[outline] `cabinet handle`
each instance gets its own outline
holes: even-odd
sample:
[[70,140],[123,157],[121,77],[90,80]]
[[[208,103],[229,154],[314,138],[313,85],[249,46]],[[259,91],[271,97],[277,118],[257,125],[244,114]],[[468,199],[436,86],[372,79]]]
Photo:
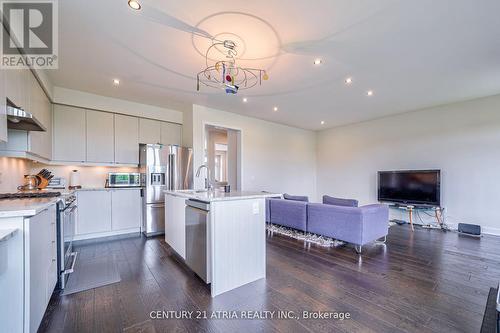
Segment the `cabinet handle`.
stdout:
[[52,262],[55,262],[56,260],[57,259],[52,259]]

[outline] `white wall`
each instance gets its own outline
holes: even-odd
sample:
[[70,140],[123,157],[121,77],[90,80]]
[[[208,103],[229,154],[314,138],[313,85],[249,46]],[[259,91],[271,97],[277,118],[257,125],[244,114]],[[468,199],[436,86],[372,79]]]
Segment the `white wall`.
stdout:
[[193,112],[192,107],[191,109],[184,112],[183,117],[182,141],[183,146],[188,147],[193,147]]
[[[203,106],[193,105],[193,139],[194,163],[195,171],[203,162],[203,154],[204,128],[205,124],[216,125],[241,130],[242,190],[263,190],[307,195],[314,200],[316,192],[315,185],[316,136],[315,132],[300,129],[209,108]],[[202,179],[197,178],[194,185],[198,189],[204,186]]]
[[500,95],[438,107],[326,130],[318,133],[317,158],[317,184],[318,196],[325,194],[356,198],[363,204],[377,202],[377,170],[414,169],[442,169],[442,205],[446,210],[447,223],[453,224],[461,222],[479,224],[483,227],[483,232],[500,234],[500,217],[497,212],[500,201]]
[[63,88],[55,86],[53,89],[54,94],[53,98],[53,102],[56,103],[98,110],[114,112],[130,115],[156,119],[166,121],[182,124],[183,120],[183,113],[179,111],[124,100],[88,93],[80,91]]
[[24,184],[24,175],[29,174],[32,162],[31,161],[19,158],[0,157],[0,192],[17,192],[17,187]]

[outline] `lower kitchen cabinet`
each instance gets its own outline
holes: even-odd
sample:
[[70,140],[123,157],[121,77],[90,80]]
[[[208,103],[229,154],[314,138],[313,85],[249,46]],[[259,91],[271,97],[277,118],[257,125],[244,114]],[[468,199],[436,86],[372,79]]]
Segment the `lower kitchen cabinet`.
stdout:
[[77,221],[76,234],[81,235],[111,231],[111,191],[109,190],[91,191],[78,191],[77,196],[78,216]]
[[98,189],[94,190],[82,190],[77,192],[77,198],[78,212],[76,234],[76,239],[87,239],[122,234],[136,231],[140,232],[142,214],[141,193],[140,189]]
[[57,233],[56,203],[54,203],[35,215],[30,217],[18,216],[0,218],[0,228],[6,230],[16,230],[11,237],[0,241],[0,332],[37,332],[52,295],[57,283]]
[[4,229],[17,230],[11,237],[0,242],[0,324],[0,331],[5,332],[22,332],[24,324],[24,259],[23,261],[24,253],[23,218],[4,218],[0,220],[0,228]]
[[142,207],[141,204],[140,189],[134,190],[129,189],[125,190],[112,190],[112,230],[117,230],[134,229],[140,228],[142,215],[141,211]]
[[57,282],[57,265],[56,230],[56,207],[55,204],[31,218],[25,220],[25,289],[25,332],[37,332],[38,328],[40,324]]

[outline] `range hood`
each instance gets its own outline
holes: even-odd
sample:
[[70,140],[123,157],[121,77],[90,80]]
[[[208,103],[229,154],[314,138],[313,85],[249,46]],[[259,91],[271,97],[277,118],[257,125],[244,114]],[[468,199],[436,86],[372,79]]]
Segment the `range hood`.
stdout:
[[6,109],[7,113],[7,127],[10,129],[30,131],[46,131],[46,128],[30,113],[19,108],[14,105],[8,100]]

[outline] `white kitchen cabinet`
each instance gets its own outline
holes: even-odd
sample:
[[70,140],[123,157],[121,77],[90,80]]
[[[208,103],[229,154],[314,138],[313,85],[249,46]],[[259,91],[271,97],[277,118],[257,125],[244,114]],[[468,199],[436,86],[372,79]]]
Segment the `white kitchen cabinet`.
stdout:
[[39,326],[57,282],[57,256],[55,244],[56,240],[56,208],[55,204],[45,210],[34,216],[26,220],[25,224],[26,228],[25,233],[25,252],[25,279],[26,283],[24,313],[25,311],[25,332],[37,332]]
[[53,112],[54,121],[53,138],[53,159],[57,161],[86,162],[86,110],[79,108],[60,105],[54,105]]
[[114,141],[115,163],[120,164],[139,164],[139,121],[137,117],[114,114],[114,132],[115,136]]
[[28,134],[29,152],[49,160],[52,160],[52,137],[53,133],[52,126],[52,105],[38,82],[33,75],[31,75],[30,84],[31,92],[32,90],[30,101],[30,110],[38,121],[46,128],[46,131],[29,131]]
[[141,227],[142,209],[140,191],[140,189],[118,189],[116,190],[112,190],[112,201],[111,205],[112,209],[112,230],[120,230],[133,229],[137,230]]
[[165,145],[170,144],[177,145],[181,145],[182,135],[181,129],[181,125],[167,122],[161,122],[161,138],[160,142]]
[[[26,108],[26,105],[24,105],[23,88],[23,71],[27,71],[24,69],[7,69],[9,70],[4,70],[7,84],[6,85],[6,97],[13,103],[17,106],[22,108]],[[17,55],[18,53],[14,54]]]
[[0,328],[0,332],[37,332],[57,282],[57,263],[56,204],[54,203],[33,216],[27,217],[19,216],[0,218],[0,229],[18,230],[12,236],[0,242]]
[[149,144],[160,143],[161,141],[161,122],[159,121],[149,119],[139,118],[139,143]]
[[86,113],[86,162],[114,163],[114,118],[112,113],[87,110]]
[[0,306],[0,330],[3,332],[23,332],[24,294],[24,265],[23,256],[24,258],[23,231],[22,226],[23,222],[22,218],[4,218],[0,220],[0,230],[18,230],[10,237],[0,242],[0,256],[1,260],[0,269],[0,293],[1,297]]
[[165,195],[165,240],[184,260],[186,256],[186,227],[185,218],[186,198],[170,195]]
[[77,191],[77,204],[78,206],[76,234],[81,235],[108,232],[112,230],[111,225],[112,225],[111,220],[112,213],[111,206],[111,190],[102,190],[98,191]]

